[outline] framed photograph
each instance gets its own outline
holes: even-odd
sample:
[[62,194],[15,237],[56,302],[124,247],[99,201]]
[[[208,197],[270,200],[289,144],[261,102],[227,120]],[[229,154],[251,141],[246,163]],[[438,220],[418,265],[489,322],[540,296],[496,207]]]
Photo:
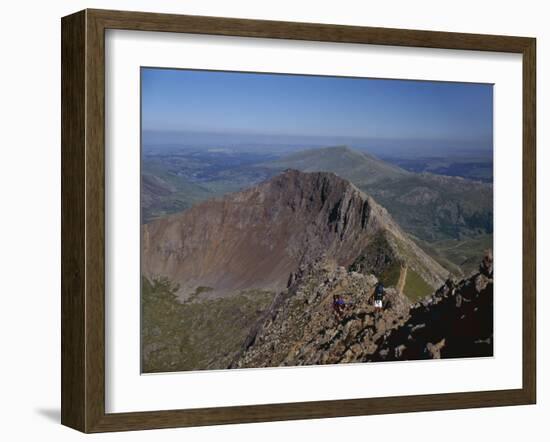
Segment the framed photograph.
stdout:
[[98,10],[87,10],[62,18],[62,423],[84,433],[530,404],[536,401],[535,288],[536,45],[534,38]]

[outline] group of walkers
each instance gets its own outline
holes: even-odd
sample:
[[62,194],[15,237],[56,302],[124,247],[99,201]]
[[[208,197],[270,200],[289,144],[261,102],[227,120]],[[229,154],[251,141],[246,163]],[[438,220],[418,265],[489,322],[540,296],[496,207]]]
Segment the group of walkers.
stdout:
[[[345,312],[346,308],[349,304],[343,298],[340,294],[333,295],[333,300],[332,305],[335,317],[338,321],[341,321]],[[377,310],[381,310],[383,307],[383,299],[385,294],[385,290],[382,282],[378,282],[375,288],[373,300],[374,300],[374,306]]]

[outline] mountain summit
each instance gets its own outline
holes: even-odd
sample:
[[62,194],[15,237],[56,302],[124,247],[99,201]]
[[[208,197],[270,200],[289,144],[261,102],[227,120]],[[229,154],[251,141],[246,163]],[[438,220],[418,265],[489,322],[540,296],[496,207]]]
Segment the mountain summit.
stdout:
[[268,168],[281,169],[292,168],[307,172],[323,171],[335,173],[339,176],[349,180],[355,184],[361,186],[384,180],[398,179],[409,176],[410,172],[388,163],[364,152],[360,152],[345,146],[335,146],[325,148],[310,149],[294,153],[266,164]]
[[209,297],[225,296],[248,290],[258,289],[278,292],[290,285],[300,267],[309,264],[323,255],[329,256],[337,265],[380,276],[407,271],[411,279],[430,290],[439,287],[448,273],[409,239],[384,208],[348,181],[328,172],[307,173],[294,170],[287,170],[273,178],[246,190],[203,202],[183,212],[165,217],[142,227],[142,273],[149,278],[164,276],[179,284],[179,297],[184,300],[200,289],[206,290]]

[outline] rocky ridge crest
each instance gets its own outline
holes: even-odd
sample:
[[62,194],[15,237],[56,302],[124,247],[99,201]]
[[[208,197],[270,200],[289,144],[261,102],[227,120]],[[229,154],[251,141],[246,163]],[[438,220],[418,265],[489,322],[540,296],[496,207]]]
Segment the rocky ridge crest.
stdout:
[[[407,298],[393,289],[386,290],[384,308],[378,311],[373,305],[373,294],[378,279],[374,276],[351,271],[323,257],[302,268],[286,290],[278,296],[253,328],[230,367],[234,368],[331,364],[357,362],[491,356],[493,352],[493,290],[492,257],[486,257],[480,267],[479,272],[462,281],[448,280],[432,295],[412,305]],[[333,295],[342,295],[347,305],[343,315],[337,317],[332,308]]]

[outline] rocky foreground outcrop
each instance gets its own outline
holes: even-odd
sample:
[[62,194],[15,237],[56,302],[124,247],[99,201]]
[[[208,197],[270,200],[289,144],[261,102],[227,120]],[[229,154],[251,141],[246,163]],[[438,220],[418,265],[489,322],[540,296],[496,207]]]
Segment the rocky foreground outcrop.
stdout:
[[488,254],[483,260],[477,273],[462,281],[449,280],[430,297],[412,306],[409,312],[407,321],[390,331],[376,342],[377,350],[365,360],[372,361],[409,360],[439,358],[456,358],[493,356],[493,270],[492,255]]
[[[373,305],[373,295],[377,277],[348,270],[327,259],[321,258],[303,267],[290,283],[289,288],[278,296],[251,330],[240,351],[231,363],[230,368],[285,366],[418,359],[493,356],[493,291],[492,258],[486,257],[479,272],[460,282],[449,280],[431,296],[418,303],[411,305],[407,298],[392,289],[387,290],[383,310],[376,310]],[[333,295],[342,295],[347,305],[342,315],[337,315],[332,308]]]

